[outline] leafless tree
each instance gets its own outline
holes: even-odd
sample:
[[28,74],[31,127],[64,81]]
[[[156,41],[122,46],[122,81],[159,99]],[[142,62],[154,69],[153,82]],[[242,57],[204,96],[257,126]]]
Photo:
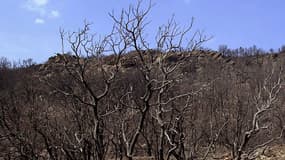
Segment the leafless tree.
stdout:
[[[194,31],[194,18],[186,27],[180,27],[173,16],[165,24],[159,27],[152,43],[148,41],[147,32],[148,22],[147,18],[153,6],[153,2],[138,1],[136,5],[132,5],[118,14],[113,13],[109,14],[114,23],[111,33],[102,37],[91,34],[91,24],[86,22],[82,28],[75,32],[66,32],[60,29],[60,36],[62,43],[62,52],[52,57],[44,64],[36,65],[30,59],[14,67],[4,58],[0,59],[0,156],[9,159],[17,158],[26,159],[79,159],[86,160],[121,159],[135,159],[139,157],[162,160],[208,159],[212,158],[223,159],[218,154],[223,152],[232,153],[232,158],[239,160],[244,156],[251,160],[256,157],[256,150],[267,146],[283,137],[283,127],[284,121],[282,103],[285,97],[281,95],[284,84],[282,62],[269,59],[266,55],[233,57],[209,50],[201,49],[202,44],[209,40],[202,31]],[[252,52],[256,52],[256,47],[252,47]]]
[[[270,124],[268,124],[265,122],[261,120],[271,115],[269,110],[274,110],[275,108],[275,104],[278,100],[278,95],[279,97],[280,92],[284,85],[284,80],[282,76],[283,70],[281,65],[281,67],[276,69],[276,66],[273,66],[271,71],[264,80],[262,85],[258,88],[257,94],[255,97],[255,104],[256,110],[251,121],[252,124],[248,130],[244,132],[243,137],[242,143],[237,147],[236,159],[239,160],[241,159],[241,155],[246,152],[246,146],[247,148],[248,144],[252,138],[253,137],[258,134],[264,130],[268,129]],[[273,138],[260,144],[255,145],[252,150],[250,150],[248,154],[255,151],[258,148],[263,147],[267,145],[276,139],[276,137]],[[281,138],[283,133],[283,127],[281,131],[279,138]]]

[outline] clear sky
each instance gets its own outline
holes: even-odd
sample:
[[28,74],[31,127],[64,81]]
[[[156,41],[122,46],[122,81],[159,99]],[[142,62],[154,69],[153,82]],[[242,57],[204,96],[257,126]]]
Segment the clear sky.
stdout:
[[[0,11],[0,57],[4,56],[12,60],[31,58],[38,62],[43,62],[61,50],[60,44],[59,27],[63,28],[68,31],[75,31],[83,25],[84,19],[93,23],[93,31],[99,34],[105,34],[109,32],[113,23],[107,13],[113,10],[118,13],[120,9],[127,8],[129,4],[137,2],[134,0],[1,0]],[[215,37],[204,46],[217,50],[219,45],[225,44],[232,48],[236,48],[241,46],[246,47],[256,45],[267,50],[271,48],[277,49],[285,43],[285,14],[284,10],[285,6],[285,0],[152,0],[155,4],[148,18],[151,22],[150,27],[150,32],[154,32],[157,27],[165,22],[174,14],[177,21],[182,25],[186,25],[191,20],[191,16],[195,18],[195,27],[205,31],[206,35]]]

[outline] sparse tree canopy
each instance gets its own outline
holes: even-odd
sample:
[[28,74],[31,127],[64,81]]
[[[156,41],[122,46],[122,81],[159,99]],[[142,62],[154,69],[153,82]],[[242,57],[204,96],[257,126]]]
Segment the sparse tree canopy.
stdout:
[[187,27],[181,28],[173,17],[164,25],[160,26],[155,37],[154,48],[146,39],[147,18],[152,8],[152,2],[143,8],[145,2],[139,0],[136,5],[132,5],[119,14],[113,13],[109,14],[114,23],[112,31],[104,37],[99,38],[90,33],[90,24],[86,23],[78,32],[67,32],[60,30],[62,45],[67,44],[70,48],[69,53],[65,53],[66,48],[43,64],[36,65],[31,59],[23,61],[19,66],[15,67],[5,58],[0,58],[0,159],[44,159],[95,160],[114,159],[118,160],[129,159],[185,160],[190,159],[255,159],[259,157],[272,147],[278,147],[284,143],[284,95],[280,93],[284,90],[284,54],[266,54],[255,46],[248,48],[230,49],[226,46],[221,46],[218,52],[202,49],[201,45],[210,39],[201,32],[193,30],[193,19]]

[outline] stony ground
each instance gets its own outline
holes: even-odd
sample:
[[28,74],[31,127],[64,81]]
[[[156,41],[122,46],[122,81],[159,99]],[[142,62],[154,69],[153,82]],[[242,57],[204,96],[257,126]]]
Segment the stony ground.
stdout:
[[[265,149],[261,149],[256,152],[256,158],[252,160],[285,160],[285,145],[282,146],[277,146],[269,147]],[[206,160],[232,160],[232,157],[231,159],[230,154],[223,154],[219,155],[213,156],[215,158],[209,158]],[[155,158],[153,157],[135,157],[134,160],[155,160]]]
[[[285,160],[285,145],[283,146],[273,146],[257,150],[252,156],[252,160]],[[213,158],[216,160],[232,160],[232,158],[228,155],[230,154],[224,154],[224,156],[219,155],[221,156],[218,157],[224,157],[222,158]],[[211,160],[213,160],[212,158]],[[253,158],[254,157],[256,158]]]
[[285,160],[285,146],[273,146],[275,147],[271,147],[264,151],[265,152],[256,159],[257,160]]

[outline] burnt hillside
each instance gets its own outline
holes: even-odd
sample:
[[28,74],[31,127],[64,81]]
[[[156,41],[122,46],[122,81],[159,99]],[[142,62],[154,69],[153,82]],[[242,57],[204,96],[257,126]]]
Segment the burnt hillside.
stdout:
[[112,159],[146,157],[157,159],[164,157],[179,159],[208,157],[206,159],[222,159],[222,155],[229,157],[244,157],[261,156],[260,150],[267,146],[277,146],[284,144],[283,127],[285,122],[284,95],[284,53],[249,56],[225,56],[217,52],[200,50],[189,52],[178,52],[164,53],[153,50],[133,52],[120,55],[98,56],[85,58],[76,55],[60,54],[50,58],[46,63],[42,64],[13,68],[2,66],[0,70],[0,98],[1,113],[0,120],[0,158],[41,159],[94,159],[99,156],[105,159]]

